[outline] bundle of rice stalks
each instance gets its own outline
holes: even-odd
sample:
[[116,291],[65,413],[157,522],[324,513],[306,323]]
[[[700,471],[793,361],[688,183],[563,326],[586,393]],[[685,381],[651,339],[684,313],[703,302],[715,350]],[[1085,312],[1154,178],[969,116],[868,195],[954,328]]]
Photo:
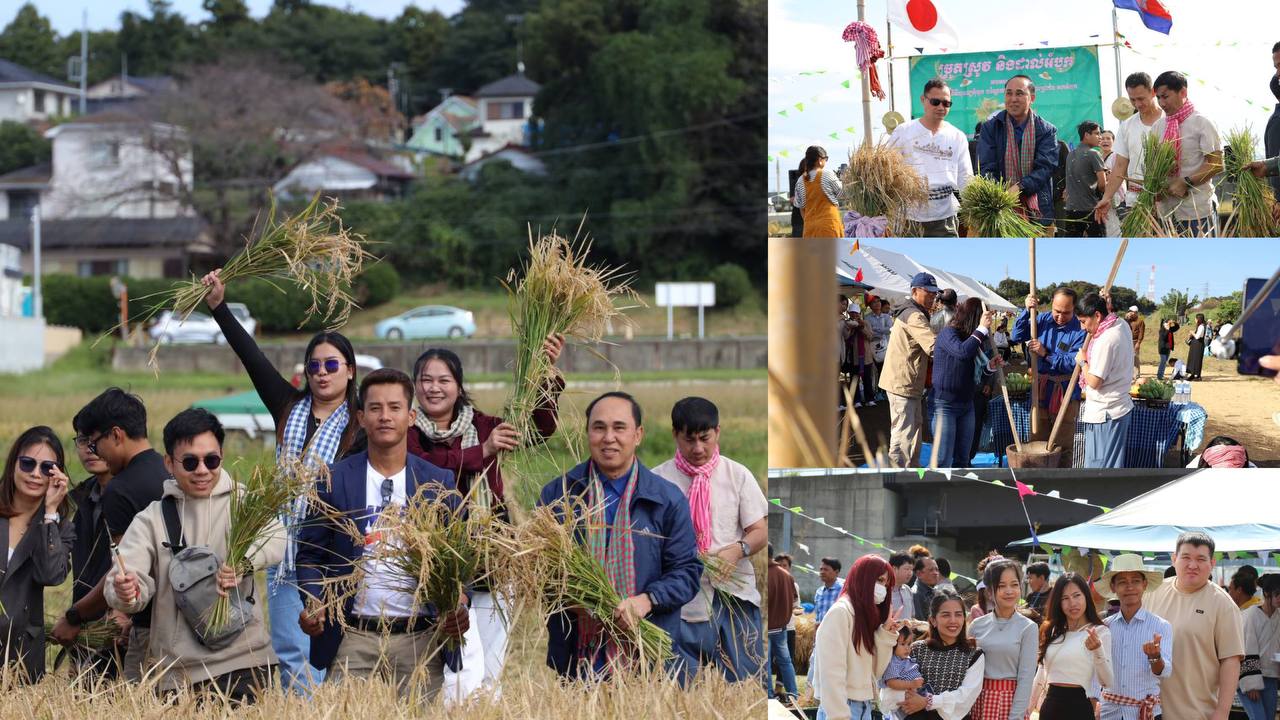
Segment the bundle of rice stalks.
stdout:
[[510,528],[511,532],[495,536],[495,546],[501,549],[492,558],[501,565],[494,571],[502,586],[540,588],[543,613],[550,614],[578,609],[584,610],[603,626],[605,633],[632,651],[641,668],[659,667],[672,656],[672,640],[664,630],[644,618],[629,627],[615,619],[614,612],[623,599],[614,588],[601,564],[596,561],[589,549],[579,542],[579,522],[561,520],[559,513],[568,518],[576,517],[571,509],[543,506],[534,509],[522,524]]
[[817,623],[814,615],[810,614],[795,616],[795,627],[796,635],[794,660],[797,673],[807,673],[809,661],[816,643],[816,637]]
[[968,235],[976,237],[997,237],[1018,238],[1039,237],[1044,234],[1044,228],[1026,218],[1020,210],[1019,194],[1010,185],[976,174],[965,186],[961,193],[960,218],[968,229]]
[[1276,221],[1274,213],[1277,201],[1269,184],[1253,175],[1247,168],[1254,158],[1255,139],[1247,125],[1244,129],[1232,130],[1226,135],[1225,170],[1227,179],[1235,183],[1235,188],[1232,194],[1232,213],[1226,224],[1226,234],[1241,237],[1269,237],[1280,234],[1280,225]]
[[[224,561],[229,567],[244,571],[249,567],[248,559],[267,542],[282,534],[284,530],[278,519],[298,498],[313,495],[316,484],[327,472],[327,468],[321,464],[315,467],[305,464],[296,457],[286,455],[274,469],[255,466],[244,481],[231,493],[227,535],[227,553]],[[210,610],[209,627],[213,630],[224,628],[230,617],[230,597],[221,597]]]
[[852,209],[863,216],[876,217],[883,216],[889,220],[888,231],[889,236],[909,235],[912,224],[905,215],[909,207],[924,205],[928,200],[928,187],[926,182],[907,161],[901,151],[884,143],[874,145],[863,145],[850,154],[847,168],[841,179],[844,197]]
[[[630,286],[631,277],[620,269],[586,264],[591,245],[587,240],[571,241],[554,233],[534,238],[530,230],[529,258],[519,279],[514,268],[503,283],[508,293],[508,310],[517,345],[513,367],[514,385],[503,412],[503,418],[517,429],[524,440],[537,436],[532,413],[546,400],[558,371],[543,351],[543,343],[549,334],[561,334],[585,343],[600,343],[613,319],[630,323],[623,311],[643,304]],[[619,306],[618,301],[623,298],[634,301],[635,305]]]
[[[278,220],[274,197],[265,222],[247,241],[245,249],[222,266],[221,278],[224,283],[255,277],[271,282],[280,281],[290,282],[309,292],[312,303],[298,327],[319,314],[330,327],[338,327],[345,322],[355,302],[350,293],[355,279],[370,256],[364,245],[364,237],[343,226],[338,201],[331,198],[322,204],[318,193],[308,206],[290,217]],[[155,304],[139,319],[146,321],[167,307],[172,309],[176,323],[186,319],[205,299],[210,289],[194,278],[191,282],[182,283],[169,290],[142,298]],[[157,344],[151,355],[151,363],[154,368]]]
[[1163,140],[1154,133],[1148,133],[1143,140],[1144,156],[1143,187],[1134,206],[1121,222],[1121,237],[1166,237],[1174,234],[1169,223],[1161,218],[1156,206],[1156,198],[1167,192],[1173,175],[1177,170],[1177,160],[1176,149],[1172,142]]
[[[80,626],[80,631],[76,638],[75,645],[81,648],[94,651],[112,647],[120,636],[120,626],[113,620],[105,618],[97,620],[86,622]],[[52,637],[54,622],[46,620],[44,627],[46,637]]]

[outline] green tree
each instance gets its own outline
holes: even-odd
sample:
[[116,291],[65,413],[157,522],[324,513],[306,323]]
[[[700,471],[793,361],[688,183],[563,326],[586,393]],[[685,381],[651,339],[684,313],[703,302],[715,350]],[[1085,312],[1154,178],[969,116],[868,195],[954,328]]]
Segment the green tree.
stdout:
[[1010,278],[1004,278],[992,289],[1003,298],[1018,307],[1024,306],[1026,296],[1030,293],[1030,286],[1028,282]]
[[145,17],[131,11],[122,12],[119,36],[119,52],[127,56],[129,74],[139,76],[173,75],[177,70],[177,66],[187,60],[195,39],[193,31],[182,16],[172,10],[172,3],[168,0],[149,0],[150,17]]
[[6,120],[0,122],[0,175],[19,169],[49,161],[51,157],[51,143],[42,134],[23,123]]
[[541,3],[536,0],[470,0],[461,12],[450,18],[450,25],[433,68],[431,79],[434,88],[447,87],[459,92],[472,92],[483,85],[516,72],[517,41],[520,23],[508,16],[524,15],[526,23]]
[[58,39],[48,19],[40,15],[34,4],[28,2],[21,6],[13,19],[0,33],[0,57],[35,71],[57,78],[65,76],[65,57],[60,56],[58,49]]
[[1198,296],[1189,296],[1184,292],[1174,289],[1165,293],[1160,302],[1160,309],[1163,314],[1167,314],[1171,317],[1180,318],[1184,316],[1187,308],[1195,305],[1200,302]]
[[1236,291],[1226,298],[1222,298],[1218,307],[1214,312],[1213,319],[1217,324],[1230,323],[1234,323],[1239,317],[1242,310],[1243,298],[1243,291]]
[[276,5],[260,24],[259,47],[272,52],[289,64],[301,68],[317,82],[325,82],[363,77],[373,83],[385,85],[391,33],[389,23],[362,13],[314,4],[288,3]]
[[391,57],[404,63],[403,74],[407,83],[408,107],[403,110],[410,117],[429,109],[439,98],[438,89],[432,82],[437,62],[450,28],[448,19],[436,10],[427,11],[412,5],[406,7],[400,16],[393,21],[391,27]]
[[210,14],[212,24],[215,29],[228,29],[237,24],[250,22],[251,18],[247,4],[244,0],[203,0],[202,5],[203,9]]

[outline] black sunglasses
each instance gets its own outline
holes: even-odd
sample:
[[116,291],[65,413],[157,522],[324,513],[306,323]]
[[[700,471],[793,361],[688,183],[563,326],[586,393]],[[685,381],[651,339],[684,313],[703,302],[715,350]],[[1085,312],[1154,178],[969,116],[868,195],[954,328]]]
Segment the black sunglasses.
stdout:
[[322,365],[327,373],[332,374],[337,372],[343,363],[341,360],[330,358],[322,362],[317,360],[311,360],[306,365],[307,374],[312,375],[318,374]]
[[927,98],[930,104],[935,107],[940,105],[944,107],[948,108],[952,107],[952,101],[947,100],[938,98]]
[[47,477],[52,477],[54,469],[59,468],[58,462],[48,460],[39,461],[29,456],[18,456],[18,467],[23,472],[30,473],[34,472],[38,464],[41,474]]
[[[180,462],[183,468],[188,472],[195,472],[201,463],[202,459],[194,455],[184,455]],[[222,458],[216,454],[211,454],[204,456],[203,461],[205,467],[210,471],[217,470],[220,465]]]
[[[107,431],[101,434],[97,437],[87,442],[86,447],[91,454],[100,457],[101,456],[98,450],[98,443],[112,433],[112,429]],[[77,443],[79,443],[79,438],[77,438]]]

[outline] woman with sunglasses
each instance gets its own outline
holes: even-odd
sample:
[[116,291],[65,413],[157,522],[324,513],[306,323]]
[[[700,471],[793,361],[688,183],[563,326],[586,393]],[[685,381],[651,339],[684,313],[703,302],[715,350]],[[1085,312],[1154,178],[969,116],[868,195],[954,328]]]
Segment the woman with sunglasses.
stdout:
[[[202,277],[202,283],[210,288],[206,301],[228,344],[238,356],[265,406],[276,422],[276,456],[300,457],[311,463],[330,464],[350,453],[357,440],[358,425],[351,416],[356,406],[357,383],[355,353],[349,340],[337,332],[320,332],[313,336],[304,353],[305,385],[296,389],[278,371],[225,305],[225,288],[218,268]],[[296,585],[294,559],[296,552],[296,524],[300,516],[299,512],[285,519],[290,538],[282,564],[268,569],[268,605],[273,648],[279,658],[282,687],[305,691],[322,680],[324,676],[308,664],[310,640],[297,623],[303,607]]]
[[901,151],[910,165],[926,180],[929,192],[928,199],[924,204],[908,208],[907,217],[920,226],[919,233],[921,237],[956,237],[958,233],[958,194],[973,176],[967,136],[963,131],[946,121],[952,104],[950,87],[938,77],[925,82],[921,98],[924,115],[895,128],[887,142]]
[[32,682],[39,681],[45,670],[44,590],[61,584],[67,577],[73,532],[66,499],[69,484],[62,445],[53,430],[45,426],[36,426],[22,433],[10,449],[0,479],[0,538],[6,541],[6,551],[0,558],[0,645],[4,648],[4,664],[19,663],[20,676]]
[[[522,441],[516,428],[501,418],[483,413],[474,405],[464,386],[462,364],[458,355],[448,349],[432,348],[419,355],[414,367],[415,396],[418,412],[408,434],[408,452],[456,474],[458,489],[473,502],[492,508],[507,519],[503,479],[497,463],[499,452],[517,449]],[[481,686],[495,690],[504,663],[510,607],[483,584],[473,587],[471,626],[461,673],[445,672],[444,691],[448,702],[462,699]],[[565,382],[558,376],[545,390],[542,404],[532,412],[538,443],[554,434],[558,426],[557,401]],[[544,340],[543,351],[554,366],[564,346],[564,336],[550,335]]]

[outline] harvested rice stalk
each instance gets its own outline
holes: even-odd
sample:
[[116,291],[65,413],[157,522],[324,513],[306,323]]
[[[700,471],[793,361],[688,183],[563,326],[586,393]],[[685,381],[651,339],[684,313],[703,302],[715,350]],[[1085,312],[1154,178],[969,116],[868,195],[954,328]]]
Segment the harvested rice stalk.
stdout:
[[1226,134],[1225,169],[1227,179],[1236,184],[1232,194],[1232,212],[1226,224],[1225,234],[1240,237],[1269,237],[1280,234],[1280,228],[1275,219],[1274,211],[1277,202],[1270,185],[1256,177],[1249,171],[1248,166],[1254,159],[1255,139],[1249,126],[1242,129],[1232,130]]
[[1154,133],[1149,133],[1143,139],[1144,152],[1142,189],[1134,206],[1121,222],[1121,237],[1169,237],[1175,234],[1169,222],[1161,218],[1156,203],[1156,198],[1167,193],[1172,175],[1177,171],[1177,160],[1176,149],[1172,142],[1163,140]]
[[[115,621],[108,618],[103,618],[98,620],[88,621],[81,625],[74,644],[82,648],[95,651],[113,646],[116,639],[120,638],[120,627]],[[46,620],[44,627],[46,637],[52,637],[54,622]]]
[[[341,326],[357,304],[351,294],[354,281],[371,255],[365,248],[365,238],[343,226],[338,201],[332,198],[322,203],[318,193],[306,208],[289,217],[277,220],[277,206],[273,197],[263,228],[247,241],[245,249],[222,267],[221,278],[226,283],[252,277],[293,283],[310,294],[312,303],[301,320],[300,327],[319,314],[331,327]],[[210,289],[194,278],[171,289],[142,298],[154,303],[140,319],[146,321],[167,307],[172,309],[176,323],[185,320],[204,300]],[[149,362],[154,368],[158,342],[152,351]]]
[[1044,228],[1025,217],[1020,210],[1019,194],[1008,184],[976,174],[965,186],[960,197],[961,206],[960,215],[971,236],[1016,238],[1039,237],[1044,234]]
[[[571,241],[554,233],[534,238],[530,229],[529,257],[520,278],[514,268],[503,283],[508,295],[508,310],[516,343],[513,367],[514,385],[503,411],[503,419],[514,426],[525,441],[538,436],[532,413],[547,400],[559,371],[550,362],[543,350],[543,342],[549,334],[561,334],[589,344],[601,343],[611,322],[616,319],[627,325],[630,321],[623,311],[644,305],[630,287],[631,277],[619,268],[588,265],[586,260],[591,248],[588,240]],[[636,304],[621,306],[617,303],[624,298]]]
[[[227,552],[224,562],[232,568],[243,569],[254,552],[273,537],[273,533],[284,533],[283,527],[278,524],[278,517],[300,498],[312,496],[318,480],[327,474],[327,466],[312,467],[291,456],[286,456],[272,469],[255,466],[244,481],[230,494],[227,539]],[[216,630],[224,627],[230,618],[230,597],[220,597],[210,610],[209,630]],[[277,528],[271,530],[273,522]]]
[[874,145],[862,146],[850,154],[847,169],[841,177],[844,197],[852,209],[863,216],[888,218],[888,236],[902,236],[912,234],[914,224],[907,217],[908,208],[928,203],[928,184],[908,162],[900,150],[884,143]]

